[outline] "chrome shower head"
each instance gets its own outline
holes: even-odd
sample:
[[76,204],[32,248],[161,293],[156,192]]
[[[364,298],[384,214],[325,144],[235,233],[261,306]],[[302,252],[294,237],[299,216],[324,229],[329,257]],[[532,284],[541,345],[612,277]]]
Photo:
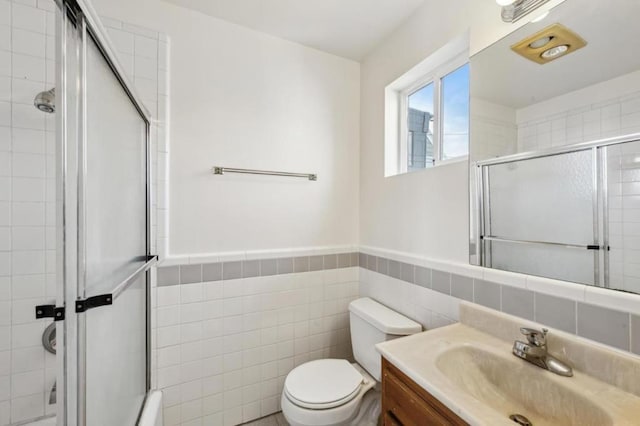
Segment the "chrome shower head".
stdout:
[[34,103],[35,107],[42,111],[46,113],[51,113],[55,112],[55,88],[38,93],[34,99]]

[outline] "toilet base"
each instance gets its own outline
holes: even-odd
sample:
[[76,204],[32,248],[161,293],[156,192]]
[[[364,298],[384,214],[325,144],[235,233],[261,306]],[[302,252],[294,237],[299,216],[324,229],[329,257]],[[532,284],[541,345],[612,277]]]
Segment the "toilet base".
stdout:
[[[347,406],[353,403],[358,404],[358,407],[348,407],[344,406],[326,410],[311,410],[296,406],[283,394],[281,402],[282,408],[282,413],[291,426],[377,426],[381,410],[381,396],[378,383],[375,388],[372,387],[364,391],[363,395],[358,397],[346,404]],[[344,412],[344,410],[348,410],[353,413],[346,418],[339,412]]]

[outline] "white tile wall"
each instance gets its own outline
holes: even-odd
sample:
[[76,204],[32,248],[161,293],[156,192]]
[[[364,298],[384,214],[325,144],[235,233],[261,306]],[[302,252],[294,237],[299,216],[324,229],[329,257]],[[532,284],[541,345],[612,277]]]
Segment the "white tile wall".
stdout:
[[112,42],[120,62],[127,76],[134,86],[153,118],[151,132],[152,148],[151,146],[153,184],[152,189],[152,236],[152,250],[162,258],[166,257],[168,242],[167,234],[168,212],[168,171],[167,164],[169,152],[168,134],[169,72],[168,62],[169,54],[169,42],[167,36],[155,31],[131,25],[118,20],[102,17],[103,23]]
[[233,425],[252,420],[278,411],[284,378],[293,367],[313,359],[332,357],[351,358],[347,307],[349,302],[358,297],[358,267],[349,268],[162,287],[157,288],[157,308],[154,319],[157,349],[154,359],[157,383],[164,393],[164,412],[166,425],[178,425],[194,420],[199,423]]
[[610,258],[610,272],[611,282],[614,287],[633,292],[640,293],[640,142],[635,142],[608,148],[608,192],[610,209],[609,222],[610,243],[611,247]]
[[452,324],[458,321],[458,312],[460,299],[426,288],[368,270],[360,267],[360,297],[370,297],[418,322],[426,329],[436,328]]
[[[48,116],[33,107],[33,98],[39,92],[54,87],[54,4],[52,0],[27,2],[0,0],[0,311],[0,425],[19,422],[54,412],[54,407],[48,404],[49,392],[55,380],[54,356],[44,351],[41,345],[41,334],[48,322],[34,319],[33,306],[54,301],[55,293],[55,141],[53,114]],[[163,175],[155,177],[154,191],[166,192],[166,167],[158,167],[158,151],[162,152],[162,162],[167,162],[168,148],[166,126],[168,67],[168,41],[165,36],[149,30],[132,27],[114,20],[108,20],[108,29],[131,81],[139,85],[138,89],[154,120],[152,132],[153,171],[162,171]],[[157,219],[166,220],[166,204],[154,218],[153,231],[157,230]],[[157,249],[161,255],[165,255],[166,235],[163,230],[163,241]],[[154,208],[158,199],[166,200],[166,196],[153,193]],[[162,222],[159,229],[166,230],[166,225]]]
[[[554,105],[555,109],[549,110],[545,116],[537,118],[532,121],[518,121],[518,152],[543,149],[553,147],[567,145],[610,137],[640,132],[640,81],[630,80],[629,84],[636,84],[628,88],[627,93],[622,96],[613,93],[609,99],[595,103],[586,102],[582,104],[563,102],[562,96],[555,99]],[[601,83],[591,88],[581,89],[586,94],[592,89],[594,98],[603,99],[603,92],[607,93],[606,83]],[[527,117],[526,107],[522,116]],[[535,105],[530,108],[535,110]]]
[[55,198],[54,174],[47,174],[47,163],[53,162],[55,151],[46,149],[45,140],[53,137],[52,119],[33,108],[33,97],[39,92],[54,86],[54,75],[46,68],[47,44],[53,33],[47,26],[47,20],[54,18],[50,6],[30,4],[0,0],[0,102],[0,177],[0,200],[0,303],[2,310],[0,321],[0,419],[2,425],[25,420],[51,412],[48,406],[48,392],[53,384],[52,372],[54,356],[44,351],[40,343],[42,332],[47,322],[34,320],[34,305],[52,302],[54,281],[46,278],[55,272],[53,264],[47,266],[47,250],[46,235],[53,232],[54,221],[47,222],[45,214],[47,201]]

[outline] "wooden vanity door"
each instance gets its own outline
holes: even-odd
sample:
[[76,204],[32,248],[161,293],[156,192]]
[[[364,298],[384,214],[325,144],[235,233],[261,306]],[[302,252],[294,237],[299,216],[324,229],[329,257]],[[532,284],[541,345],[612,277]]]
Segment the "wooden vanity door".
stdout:
[[382,421],[385,426],[432,426],[468,425],[464,421],[389,362],[383,358],[382,363]]

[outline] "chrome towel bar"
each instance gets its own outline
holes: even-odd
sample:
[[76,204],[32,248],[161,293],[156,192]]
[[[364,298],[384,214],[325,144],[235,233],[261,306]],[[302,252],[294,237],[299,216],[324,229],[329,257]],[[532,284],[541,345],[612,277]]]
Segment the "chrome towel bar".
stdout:
[[299,177],[306,178],[311,181],[317,181],[317,174],[297,173],[271,171],[261,170],[247,169],[233,168],[214,166],[211,170],[213,174],[218,175],[222,175],[225,173],[256,174],[261,175],[282,176],[291,177]]

